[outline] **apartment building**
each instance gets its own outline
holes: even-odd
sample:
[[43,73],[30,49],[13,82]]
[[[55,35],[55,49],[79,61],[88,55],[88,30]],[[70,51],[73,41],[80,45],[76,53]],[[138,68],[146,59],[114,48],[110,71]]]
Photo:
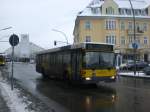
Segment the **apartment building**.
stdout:
[[[132,9],[129,0],[93,0],[84,10],[79,12],[76,18],[75,23],[73,35],[74,35],[74,43],[87,42],[93,42],[106,43],[113,44],[115,52],[118,53],[119,58],[126,60],[133,59],[133,54],[134,54],[132,45],[135,41],[138,46],[137,51],[136,49],[137,59],[138,60],[150,61],[150,4],[143,0],[131,0],[131,2],[133,6],[135,17],[135,26],[136,27],[134,27],[133,15]],[[134,29],[135,28],[135,33],[134,35]]]

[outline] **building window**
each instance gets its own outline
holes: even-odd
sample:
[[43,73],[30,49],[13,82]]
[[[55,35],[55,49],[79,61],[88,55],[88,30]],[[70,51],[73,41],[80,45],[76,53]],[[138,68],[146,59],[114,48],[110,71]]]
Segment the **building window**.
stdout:
[[100,12],[100,8],[96,8],[98,7],[94,8],[96,7],[92,8],[91,9],[94,14],[96,14]]
[[85,24],[85,29],[91,29],[91,22],[90,21],[86,21]]
[[109,43],[109,36],[106,36],[106,43]]
[[135,28],[136,26],[136,31],[139,32],[140,31],[140,27],[139,23],[136,23]]
[[121,45],[125,45],[126,44],[125,39],[125,37],[123,35],[121,38]]
[[127,9],[126,11],[127,15],[131,15],[132,14],[132,10],[131,9]]
[[125,15],[126,13],[125,9],[120,9],[120,13],[121,15]]
[[143,25],[143,30],[146,31],[147,31],[147,24],[145,22]]
[[86,36],[85,42],[91,42],[91,36]]
[[122,21],[121,20],[120,26],[121,30],[125,30],[125,23]]
[[129,36],[129,43],[133,43],[133,38],[134,40],[133,36]]
[[112,29],[116,29],[116,21],[112,21]]
[[115,30],[116,28],[116,21],[114,20],[106,20],[106,24],[105,25],[107,30]]
[[140,10],[137,9],[137,11],[135,8],[134,13],[136,15],[140,15]]
[[133,28],[132,22],[128,22],[128,29],[130,30],[134,29]]
[[144,37],[144,44],[148,44],[148,38],[146,37]]
[[141,10],[141,15],[146,16],[147,15],[145,10]]
[[106,36],[106,43],[111,44],[116,44],[116,36],[112,35],[108,35],[110,36]]
[[112,35],[111,38],[111,43],[114,44],[116,43],[116,40],[114,35]]
[[108,7],[107,9],[106,7],[106,14],[114,14],[114,9],[112,7]]
[[108,28],[109,30],[109,21],[106,21],[106,26],[105,24],[107,30]]
[[140,44],[140,38],[138,37],[136,37],[136,43]]
[[112,24],[111,23],[113,22],[109,21],[108,22],[108,29],[111,29]]

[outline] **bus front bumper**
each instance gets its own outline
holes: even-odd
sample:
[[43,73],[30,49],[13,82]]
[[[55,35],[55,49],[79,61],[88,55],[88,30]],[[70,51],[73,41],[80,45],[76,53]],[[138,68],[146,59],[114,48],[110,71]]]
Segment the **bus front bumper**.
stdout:
[[82,79],[83,81],[83,83],[88,84],[93,83],[97,83],[101,81],[108,82],[113,82],[117,79],[116,78],[115,76],[110,76],[112,77],[109,76],[105,77],[107,76],[103,77],[87,77]]
[[4,63],[0,63],[0,66],[4,66],[6,64]]

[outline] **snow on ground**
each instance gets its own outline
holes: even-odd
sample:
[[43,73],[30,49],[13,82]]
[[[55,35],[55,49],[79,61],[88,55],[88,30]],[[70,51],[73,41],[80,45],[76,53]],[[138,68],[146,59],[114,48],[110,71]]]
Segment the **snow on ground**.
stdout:
[[142,72],[136,72],[135,76],[134,73],[135,72],[118,72],[118,75],[125,76],[137,77],[146,78],[150,78],[150,75],[146,75]]
[[31,111],[32,110],[29,111],[27,107],[28,107],[29,104],[33,102],[26,101],[29,103],[22,102],[26,100],[26,97],[21,97],[23,98],[19,97],[19,95],[20,91],[18,89],[14,88],[12,92],[11,87],[6,81],[5,82],[2,78],[1,73],[0,74],[0,87],[2,94],[3,97],[6,102],[8,107],[9,107],[11,112],[34,112],[33,110]]

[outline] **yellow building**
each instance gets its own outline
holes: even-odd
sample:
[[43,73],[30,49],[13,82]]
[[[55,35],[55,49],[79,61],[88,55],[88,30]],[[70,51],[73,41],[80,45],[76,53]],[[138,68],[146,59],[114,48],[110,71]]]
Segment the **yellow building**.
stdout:
[[121,54],[121,55],[124,60],[129,59],[133,59],[133,51],[132,44],[135,40],[138,46],[137,53],[137,59],[146,61],[150,61],[150,4],[143,0],[131,0],[134,9],[135,19],[135,39],[134,36],[134,27],[133,16],[130,3],[129,0],[93,0],[84,10],[78,13],[75,23],[74,30],[73,35],[74,33],[74,43],[87,42],[94,42],[107,43],[114,44],[115,48],[115,52]]

